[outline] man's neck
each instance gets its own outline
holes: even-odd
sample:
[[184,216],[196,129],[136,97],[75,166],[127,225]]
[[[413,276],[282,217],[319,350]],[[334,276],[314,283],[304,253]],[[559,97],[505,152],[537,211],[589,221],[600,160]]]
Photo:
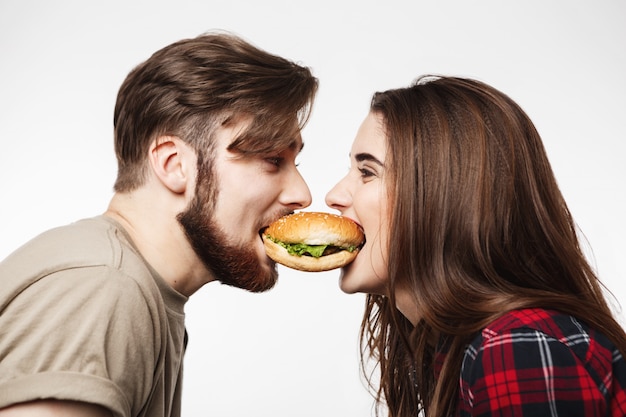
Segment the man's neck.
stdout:
[[184,295],[189,296],[214,278],[196,255],[176,217],[177,212],[182,211],[166,200],[152,201],[154,194],[137,190],[127,193],[116,193],[111,200],[108,208],[104,215],[117,221],[126,231],[141,254],[146,260],[170,286]]

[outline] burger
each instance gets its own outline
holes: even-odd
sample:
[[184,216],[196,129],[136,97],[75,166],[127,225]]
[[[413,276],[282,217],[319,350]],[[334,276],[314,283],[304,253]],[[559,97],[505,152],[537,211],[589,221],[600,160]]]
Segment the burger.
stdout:
[[362,229],[358,224],[346,217],[329,213],[315,212],[299,212],[281,217],[261,232],[266,254],[274,261],[290,268],[303,271],[316,272],[325,271],[343,267],[354,260],[366,240]]

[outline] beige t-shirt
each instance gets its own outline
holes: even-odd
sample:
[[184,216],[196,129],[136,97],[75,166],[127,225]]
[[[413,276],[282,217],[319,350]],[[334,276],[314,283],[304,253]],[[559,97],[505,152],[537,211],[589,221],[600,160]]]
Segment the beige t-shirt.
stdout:
[[115,416],[133,416],[166,417],[179,416],[182,375],[182,361],[185,348],[184,305],[188,298],[174,290],[143,260],[120,225],[107,217],[99,216],[46,232],[24,245],[0,263],[0,408],[16,403],[47,398],[82,401],[99,404],[111,410]]

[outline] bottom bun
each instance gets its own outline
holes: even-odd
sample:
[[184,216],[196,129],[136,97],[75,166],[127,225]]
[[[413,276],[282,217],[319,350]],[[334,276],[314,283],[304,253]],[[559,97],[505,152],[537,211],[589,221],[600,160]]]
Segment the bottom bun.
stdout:
[[263,239],[266,255],[276,262],[293,269],[310,272],[320,272],[340,268],[352,262],[356,257],[359,251],[358,249],[351,252],[347,250],[343,250],[332,254],[319,257],[291,255],[285,248],[267,238],[264,234]]

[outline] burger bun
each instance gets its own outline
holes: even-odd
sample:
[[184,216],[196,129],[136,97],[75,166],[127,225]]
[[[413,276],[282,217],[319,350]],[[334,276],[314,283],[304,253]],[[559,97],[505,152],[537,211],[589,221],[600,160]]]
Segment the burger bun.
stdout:
[[[365,240],[362,228],[356,223],[346,217],[328,213],[316,212],[299,212],[282,217],[271,224],[262,234],[266,255],[276,262],[293,269],[311,272],[320,272],[343,267],[354,260]],[[287,249],[274,241],[278,240],[287,244],[302,243],[309,245],[327,245],[341,247],[356,247],[354,251],[340,250],[336,252],[318,257],[290,254]]]

